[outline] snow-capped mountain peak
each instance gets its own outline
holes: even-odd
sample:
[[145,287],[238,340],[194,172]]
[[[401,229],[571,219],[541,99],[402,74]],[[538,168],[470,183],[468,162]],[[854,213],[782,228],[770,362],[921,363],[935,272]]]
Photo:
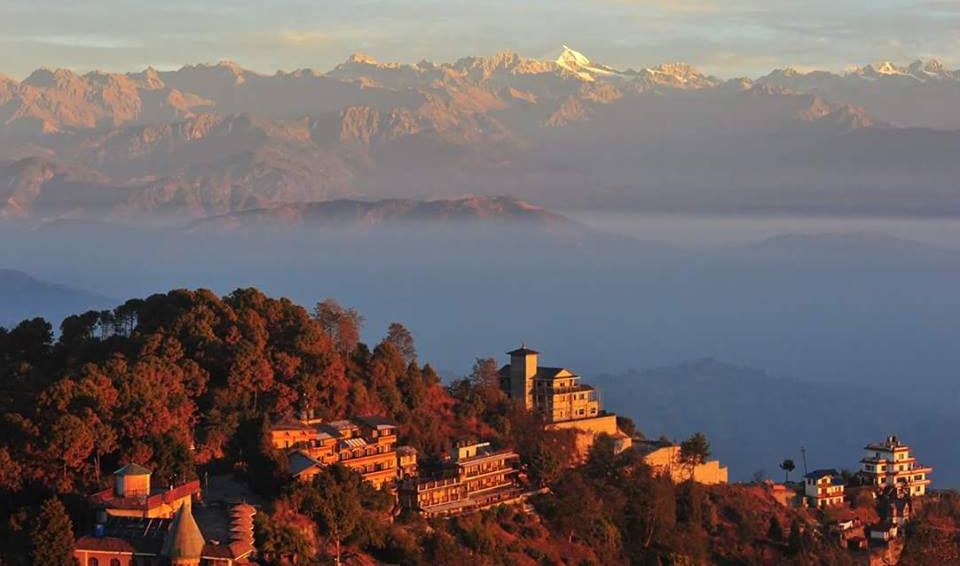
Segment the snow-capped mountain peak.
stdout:
[[556,62],[559,65],[569,70],[574,71],[580,67],[586,67],[591,65],[591,61],[583,54],[563,44],[563,50]]
[[348,62],[356,64],[360,64],[375,65],[379,62],[373,57],[367,54],[360,52],[355,52],[349,57]]
[[902,69],[896,66],[892,63],[888,61],[886,61],[876,64],[870,66],[871,70],[878,74],[889,75],[893,75],[904,74]]
[[575,75],[586,82],[594,82],[598,76],[621,75],[620,71],[604,65],[594,63],[582,53],[564,45],[562,53],[555,62],[561,68]]
[[669,77],[674,80],[680,83],[686,83],[692,78],[698,77],[702,76],[700,72],[690,65],[683,63],[665,63],[647,70],[657,74]]
[[919,78],[945,78],[949,76],[950,72],[943,63],[936,59],[930,59],[926,62],[918,59],[911,64],[908,68],[911,74]]
[[880,79],[890,77],[899,77],[917,80],[923,82],[929,79],[946,79],[955,78],[955,73],[950,72],[939,60],[931,59],[926,61],[918,60],[906,66],[898,66],[888,61],[873,64],[853,69],[846,75],[868,79]]

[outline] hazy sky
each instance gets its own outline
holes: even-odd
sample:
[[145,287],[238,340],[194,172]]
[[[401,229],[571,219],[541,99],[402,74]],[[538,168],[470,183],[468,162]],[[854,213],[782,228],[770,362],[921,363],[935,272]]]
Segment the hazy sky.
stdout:
[[464,55],[490,54],[506,47],[532,57],[555,57],[564,42],[599,61],[621,67],[638,67],[680,59],[722,76],[757,75],[779,66],[837,69],[886,59],[905,63],[916,58],[938,57],[951,66],[960,66],[960,0],[951,0],[282,0],[0,0],[0,72],[20,79],[38,66],[135,71],[147,65],[163,68],[228,59],[261,71],[310,67],[326,70],[358,50],[387,61],[452,60]]

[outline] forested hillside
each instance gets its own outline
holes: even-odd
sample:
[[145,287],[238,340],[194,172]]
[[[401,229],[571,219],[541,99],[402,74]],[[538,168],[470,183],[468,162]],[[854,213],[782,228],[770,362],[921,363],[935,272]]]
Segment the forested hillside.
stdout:
[[[376,560],[404,564],[838,564],[851,559],[825,537],[818,536],[807,512],[780,507],[762,486],[739,485],[707,487],[655,478],[632,451],[616,457],[612,440],[600,439],[582,465],[573,465],[570,435],[544,432],[541,422],[508,400],[500,390],[494,361],[478,360],[471,375],[443,387],[431,366],[418,362],[414,340],[401,324],[390,325],[385,338],[372,348],[359,341],[362,315],[327,299],[311,312],[284,299],[272,299],[251,288],[220,297],[210,292],[180,290],[128,302],[115,309],[72,316],[63,321],[57,341],[47,320],[28,320],[0,336],[0,510],[0,564],[26,564],[70,543],[70,537],[88,533],[94,517],[85,497],[108,482],[108,472],[130,461],[151,467],[158,482],[226,474],[250,485],[265,502],[256,522],[257,546],[265,564],[329,564],[334,540],[344,540],[347,560],[360,564]],[[437,457],[458,438],[475,437],[518,449],[530,488],[547,487],[526,506],[496,509],[445,521],[393,514],[390,495],[361,483],[357,474],[335,465],[309,483],[293,483],[264,433],[270,422],[301,411],[329,420],[362,414],[384,414],[400,423],[400,440],[417,448],[425,462]],[[70,518],[59,516],[55,499],[64,502]],[[51,516],[58,521],[57,536],[50,537]]]

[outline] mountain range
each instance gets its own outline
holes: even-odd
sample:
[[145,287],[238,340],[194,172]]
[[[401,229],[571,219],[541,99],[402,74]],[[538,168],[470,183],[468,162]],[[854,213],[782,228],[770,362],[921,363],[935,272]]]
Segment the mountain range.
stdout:
[[52,283],[35,278],[20,271],[0,268],[0,327],[12,327],[26,318],[44,317],[55,325],[65,316],[93,309],[112,307],[114,301],[104,296],[65,285]]
[[719,79],[678,63],[624,71],[596,62],[566,46],[556,60],[529,59],[511,52],[444,63],[383,63],[360,53],[325,73],[307,69],[264,75],[229,62],[123,74],[40,69],[21,81],[0,77],[0,218],[78,218],[129,222],[160,219],[182,222],[283,205],[343,199],[438,199],[471,193],[485,195],[511,194],[554,207],[636,207],[667,210],[768,210],[952,214],[959,211],[957,199],[945,188],[960,171],[953,156],[960,143],[960,120],[952,110],[960,99],[960,75],[931,60],[900,67],[885,62],[839,74],[781,69],[757,79]]
[[470,197],[425,201],[405,199],[391,199],[376,201],[364,201],[345,199],[311,203],[286,204],[274,207],[241,211],[200,220],[189,226],[187,232],[210,232],[219,233],[236,229],[269,228],[284,229],[308,227],[325,228],[341,228],[345,227],[367,229],[380,227],[432,223],[463,225],[473,223],[491,223],[502,226],[521,224],[549,229],[584,229],[563,216],[512,197]]

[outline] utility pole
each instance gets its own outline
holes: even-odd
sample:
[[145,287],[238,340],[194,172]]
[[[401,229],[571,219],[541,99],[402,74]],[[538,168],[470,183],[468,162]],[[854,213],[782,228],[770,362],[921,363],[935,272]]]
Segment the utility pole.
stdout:
[[808,472],[807,465],[806,451],[805,447],[801,447],[802,461],[803,461],[804,475],[806,476]]

